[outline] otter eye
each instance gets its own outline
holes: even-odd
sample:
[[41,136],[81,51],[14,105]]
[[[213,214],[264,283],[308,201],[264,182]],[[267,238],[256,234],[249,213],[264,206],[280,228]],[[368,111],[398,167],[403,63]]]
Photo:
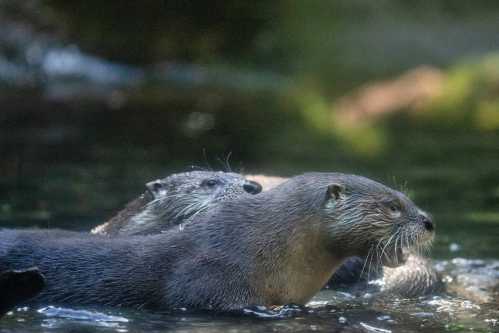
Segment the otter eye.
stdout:
[[145,184],[149,192],[156,198],[159,196],[164,194],[167,193],[167,189],[164,182],[161,180],[154,180],[156,181],[152,181]]
[[399,202],[393,201],[391,202],[389,202],[386,204],[391,214],[394,215],[399,216],[401,213],[401,206]]
[[202,186],[209,187],[213,187],[219,184],[219,181],[218,181],[214,179],[206,179],[205,181],[204,179],[201,185]]

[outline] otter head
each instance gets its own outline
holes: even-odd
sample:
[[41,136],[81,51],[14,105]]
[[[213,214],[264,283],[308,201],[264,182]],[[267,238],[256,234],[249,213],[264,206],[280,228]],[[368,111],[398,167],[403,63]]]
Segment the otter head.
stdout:
[[135,215],[129,224],[123,228],[123,233],[131,234],[140,233],[153,233],[166,230],[170,225],[177,225],[187,221],[197,214],[213,206],[222,201],[248,194],[254,195],[260,193],[262,189],[261,185],[256,182],[248,180],[237,173],[209,171],[194,171],[190,172],[179,173],[147,183],[146,185],[149,202],[144,206],[142,211]]
[[328,231],[333,241],[332,245],[338,253],[343,251],[345,256],[351,256],[356,255],[365,257],[369,266],[379,264],[392,267],[399,265],[404,262],[404,254],[413,250],[419,251],[430,245],[434,235],[434,225],[430,216],[419,208],[404,194],[372,180],[363,177],[350,175],[336,175],[324,190],[326,198],[324,208],[328,222]]
[[215,202],[237,197],[245,193],[254,194],[259,194],[262,190],[262,186],[257,182],[248,180],[239,174],[230,172],[202,171],[194,171],[190,172],[174,174],[165,178],[152,181],[147,183],[146,187],[150,195],[155,199],[182,193],[189,194]]

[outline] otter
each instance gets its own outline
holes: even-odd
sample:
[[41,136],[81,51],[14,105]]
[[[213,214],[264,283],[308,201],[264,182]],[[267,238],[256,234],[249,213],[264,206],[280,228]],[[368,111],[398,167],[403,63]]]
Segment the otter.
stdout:
[[23,270],[13,270],[5,271],[0,273],[0,317],[19,304],[25,302],[39,294],[45,285],[45,280],[43,276],[36,267]]
[[[407,298],[417,297],[441,291],[445,289],[441,276],[433,266],[431,260],[420,255],[419,253],[413,252],[404,254],[405,260],[404,264],[396,268],[382,267],[370,264],[367,260],[359,257],[354,257],[347,259],[343,265],[337,270],[325,287],[329,289],[339,289],[354,292],[364,293],[368,291],[371,292],[380,292],[394,294]],[[286,180],[286,178],[274,176],[245,174],[246,178],[257,182],[263,186],[263,191],[266,191],[278,185]],[[369,283],[374,280],[378,283]]]
[[259,195],[245,195],[219,203],[215,208],[199,214],[196,223],[187,223],[182,231],[178,230],[152,235],[109,238],[96,235],[70,233],[65,238],[59,232],[55,238],[50,231],[24,231],[6,230],[0,231],[0,270],[20,269],[36,265],[47,278],[47,287],[33,302],[73,305],[102,305],[157,309],[191,308],[223,311],[234,310],[253,305],[305,304],[314,294],[320,290],[346,258],[353,256],[370,257],[372,261],[389,266],[401,265],[403,249],[420,248],[432,240],[433,234],[432,222],[422,210],[403,194],[367,178],[337,173],[310,173],[294,177],[274,188]]
[[242,175],[230,172],[212,171],[192,171],[181,173],[173,174],[165,178],[156,180],[146,183],[146,191],[140,196],[126,205],[126,207],[106,222],[92,229],[90,233],[106,235],[113,237],[119,235],[142,235],[158,233],[179,225],[190,220],[197,214],[222,201],[231,199],[246,193],[257,194],[261,192],[262,187],[259,183],[245,179]]

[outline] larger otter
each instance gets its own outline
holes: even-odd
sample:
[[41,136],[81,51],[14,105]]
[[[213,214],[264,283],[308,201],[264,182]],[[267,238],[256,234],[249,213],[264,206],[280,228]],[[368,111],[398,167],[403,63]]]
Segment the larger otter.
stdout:
[[245,193],[256,194],[262,190],[261,185],[256,182],[245,179],[242,175],[230,172],[202,171],[190,171],[171,175],[165,178],[146,183],[146,191],[136,199],[128,203],[126,207],[105,223],[94,228],[91,232],[95,234],[101,234],[109,236],[126,235],[144,235],[162,232],[189,220],[198,213],[212,207],[222,201],[237,197]]
[[[357,257],[349,258],[335,273],[326,286],[328,288],[338,289],[339,288],[350,292],[355,291],[363,293],[367,292],[380,291],[387,293],[396,294],[403,297],[417,297],[443,290],[444,286],[440,275],[433,266],[430,259],[421,256],[417,253],[412,252],[403,254],[406,260],[404,264],[395,268],[376,266],[369,262],[369,258],[365,259]],[[273,176],[261,175],[244,175],[248,179],[256,181],[262,185],[264,191],[268,190],[286,181],[286,178]],[[369,283],[374,280],[377,280],[375,284]]]
[[312,173],[295,177],[273,189],[256,196],[246,195],[238,199],[226,201],[198,217],[198,223],[188,223],[183,230],[156,235],[109,239],[86,234],[51,237],[51,231],[0,231],[0,269],[15,269],[37,265],[47,278],[47,287],[36,300],[40,302],[86,305],[102,305],[144,307],[158,309],[185,307],[201,309],[230,310],[252,305],[304,304],[324,285],[338,266],[348,257],[357,255],[365,257],[371,252],[373,260],[392,266],[400,263],[403,247],[413,247],[431,239],[434,233],[427,227],[430,222],[424,213],[402,194],[367,178],[336,173]]

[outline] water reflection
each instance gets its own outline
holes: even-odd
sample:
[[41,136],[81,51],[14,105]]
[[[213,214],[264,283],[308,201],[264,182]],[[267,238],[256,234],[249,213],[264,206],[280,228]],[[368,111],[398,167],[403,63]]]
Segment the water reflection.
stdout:
[[222,330],[229,330],[235,332],[257,332],[277,330],[290,330],[294,332],[310,331],[327,332],[335,331],[348,332],[429,332],[448,330],[470,330],[488,332],[497,331],[499,309],[485,305],[481,306],[464,299],[444,295],[424,297],[416,300],[399,299],[391,297],[381,298],[360,297],[337,295],[332,291],[322,291],[305,307],[288,306],[274,309],[252,308],[237,314],[228,314],[192,313],[185,310],[164,314],[112,309],[80,310],[48,307],[37,311],[22,309],[17,310],[2,322],[8,325],[12,331],[17,332],[45,330],[53,332],[63,332],[69,329],[85,329],[91,331],[133,332],[138,331],[179,332],[216,332]]

